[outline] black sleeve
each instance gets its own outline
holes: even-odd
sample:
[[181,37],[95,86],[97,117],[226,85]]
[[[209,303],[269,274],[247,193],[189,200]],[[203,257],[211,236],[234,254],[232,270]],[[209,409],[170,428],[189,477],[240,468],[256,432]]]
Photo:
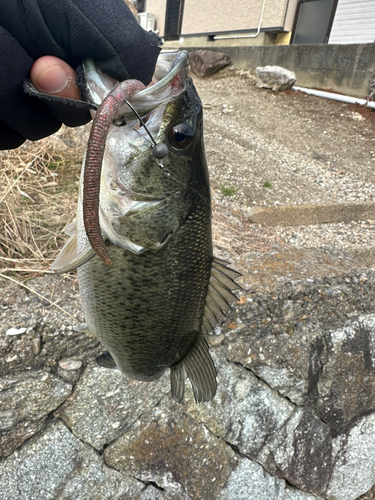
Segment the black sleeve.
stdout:
[[12,149],[23,143],[25,139],[36,140],[51,134],[58,130],[61,125],[61,121],[71,126],[81,125],[90,119],[87,109],[65,102],[62,106],[63,110],[56,113],[40,99],[30,96],[23,91],[23,85],[35,60],[44,55],[52,55],[63,59],[75,69],[84,57],[92,57],[106,73],[119,80],[133,78],[148,84],[151,80],[156,60],[160,50],[160,40],[155,34],[146,32],[141,28],[123,0],[12,0],[5,2],[0,1],[0,149]]

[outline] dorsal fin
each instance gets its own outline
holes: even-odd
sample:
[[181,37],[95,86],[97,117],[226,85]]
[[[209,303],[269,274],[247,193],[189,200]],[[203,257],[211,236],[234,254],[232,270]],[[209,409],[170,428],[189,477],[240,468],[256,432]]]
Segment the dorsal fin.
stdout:
[[204,316],[201,330],[203,334],[210,333],[215,326],[231,308],[229,303],[239,299],[231,291],[242,288],[233,280],[242,275],[240,273],[228,267],[227,268],[228,262],[214,257],[213,259],[209,284],[208,293],[204,310]]
[[199,334],[196,342],[182,360],[171,367],[171,373],[170,371],[172,397],[179,403],[183,400],[185,385],[185,378],[184,371],[190,380],[193,390],[196,402],[206,402],[212,400],[215,395],[217,386],[216,377],[216,371],[215,366],[210,355],[208,345],[202,334]]

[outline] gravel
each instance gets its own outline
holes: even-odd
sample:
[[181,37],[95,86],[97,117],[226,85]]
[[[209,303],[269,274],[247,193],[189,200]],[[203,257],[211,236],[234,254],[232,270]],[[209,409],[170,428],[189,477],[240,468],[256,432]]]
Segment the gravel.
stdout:
[[[254,77],[247,72],[237,70],[231,67],[208,79],[194,77],[194,82],[203,102],[205,117],[205,142],[211,177],[214,204],[244,224],[247,212],[254,207],[272,207],[315,206],[325,204],[344,204],[373,203],[375,194],[375,112],[358,106],[340,103],[319,98],[291,90],[280,92],[256,88]],[[253,224],[250,228],[251,232],[264,240],[265,250],[269,250],[266,244],[289,248],[328,247],[346,251],[353,254],[362,249],[372,247],[375,221],[365,220],[346,223],[318,224],[288,227],[278,226],[270,228]],[[223,255],[230,259],[230,249],[226,248]],[[235,248],[237,256],[248,250]]]

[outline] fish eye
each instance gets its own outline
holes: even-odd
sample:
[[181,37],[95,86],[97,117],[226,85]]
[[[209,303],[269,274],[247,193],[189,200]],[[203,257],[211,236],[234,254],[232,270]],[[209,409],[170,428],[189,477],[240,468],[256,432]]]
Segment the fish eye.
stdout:
[[181,150],[187,148],[190,144],[193,138],[192,132],[185,124],[181,124],[174,127],[169,131],[168,138],[170,143],[175,149],[179,149]]

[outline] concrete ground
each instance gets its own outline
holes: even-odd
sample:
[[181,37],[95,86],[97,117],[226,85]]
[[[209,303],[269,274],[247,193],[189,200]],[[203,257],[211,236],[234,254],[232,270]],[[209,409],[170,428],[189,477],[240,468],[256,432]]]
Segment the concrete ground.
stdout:
[[308,259],[309,252],[323,252],[334,268],[337,252],[342,258],[349,259],[346,265],[358,268],[375,266],[374,240],[375,220],[375,113],[367,108],[326,100],[290,90],[280,93],[257,88],[252,74],[231,67],[223,70],[214,76],[206,79],[194,77],[194,82],[203,102],[206,151],[210,170],[213,195],[215,231],[218,254],[236,263],[238,267],[246,273],[252,262],[269,258],[266,254],[271,250],[292,256],[303,255],[303,260],[309,263],[310,274],[323,272],[320,265],[312,269],[314,258]]

